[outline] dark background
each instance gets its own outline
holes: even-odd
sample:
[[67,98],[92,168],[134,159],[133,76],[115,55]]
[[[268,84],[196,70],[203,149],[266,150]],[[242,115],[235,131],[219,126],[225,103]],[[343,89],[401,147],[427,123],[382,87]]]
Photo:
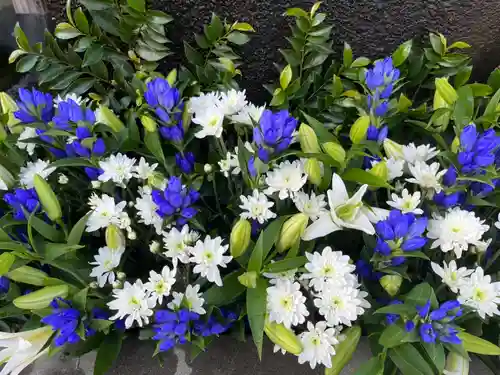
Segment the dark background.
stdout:
[[[400,0],[325,0],[319,10],[328,13],[327,21],[334,26],[334,39],[339,52],[344,41],[350,43],[356,56],[380,57],[390,53],[403,41],[413,38],[421,38],[431,31],[438,31],[444,34],[450,42],[458,40],[466,41],[474,47],[470,52],[475,66],[473,78],[477,80],[485,79],[491,70],[500,64],[500,0]],[[298,6],[309,9],[315,1],[253,0],[153,0],[148,2],[152,8],[164,10],[175,18],[169,29],[169,33],[178,50],[184,39],[193,40],[193,32],[200,32],[204,23],[208,22],[213,11],[231,21],[243,21],[251,23],[257,31],[251,41],[241,50],[244,59],[243,74],[243,86],[249,88],[253,97],[259,101],[264,93],[261,85],[276,78],[272,63],[277,61],[282,62],[278,49],[286,45],[285,36],[289,35],[288,19],[282,16],[286,8]],[[60,20],[64,18],[64,0],[46,0],[48,20],[55,19]]]

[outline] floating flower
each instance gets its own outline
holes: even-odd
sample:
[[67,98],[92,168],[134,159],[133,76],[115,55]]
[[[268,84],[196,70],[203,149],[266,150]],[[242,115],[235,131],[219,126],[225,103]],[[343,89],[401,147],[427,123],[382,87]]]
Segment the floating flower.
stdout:
[[36,129],[31,127],[25,127],[24,129],[19,136],[16,145],[19,149],[26,150],[26,151],[29,155],[33,155],[36,147],[36,143],[27,142],[23,142],[23,140],[27,140],[32,138],[36,138],[38,135]]
[[158,163],[151,164],[147,163],[144,157],[141,157],[138,164],[134,167],[133,171],[134,173],[134,177],[144,180],[147,180],[154,175],[154,172],[158,165]]
[[192,119],[192,122],[202,127],[196,134],[195,132],[195,137],[200,138],[204,138],[208,136],[213,136],[219,139],[222,135],[223,129],[224,113],[222,109],[216,106],[211,108],[207,108],[201,115],[198,115]]
[[440,164],[436,162],[430,165],[429,165],[424,162],[420,161],[416,161],[415,164],[409,164],[409,168],[410,172],[413,177],[406,179],[406,181],[420,186],[425,189],[427,189],[432,193],[438,193],[442,190],[441,179],[446,172],[446,170],[440,170]]
[[473,270],[470,270],[465,267],[458,268],[455,260],[453,260],[448,263],[444,262],[442,267],[435,263],[431,261],[431,267],[435,274],[441,278],[443,283],[444,283],[449,287],[452,292],[457,293],[461,287],[467,284],[469,280],[469,276],[472,274]]
[[223,111],[225,116],[229,116],[239,112],[246,107],[247,103],[246,99],[245,90],[241,91],[233,89],[229,90],[229,91],[221,93],[220,101],[218,105]]
[[500,282],[492,282],[491,275],[485,275],[484,271],[481,267],[477,267],[471,275],[467,283],[460,287],[458,299],[462,305],[471,307],[474,310],[484,319],[487,317],[500,316],[500,312],[499,308],[500,302]]
[[265,109],[266,106],[258,107],[250,103],[242,108],[237,114],[230,116],[231,121],[235,123],[239,123],[252,126],[255,124],[259,123],[261,117]]
[[154,305],[160,304],[160,306],[163,302],[164,297],[169,296],[173,285],[176,281],[176,268],[171,270],[168,266],[164,266],[160,274],[154,271],[150,271],[150,276],[148,282],[144,286],[146,290],[150,293],[150,300],[153,301]]
[[158,209],[158,205],[154,201],[152,195],[152,190],[148,187],[143,187],[138,189],[140,196],[136,200],[134,207],[137,209],[137,213],[140,218],[139,222],[148,225],[152,225],[155,229],[157,234],[161,234],[163,226],[163,218],[157,213]]
[[110,225],[115,225],[123,229],[130,225],[130,220],[126,212],[123,211],[127,204],[127,202],[123,201],[117,204],[114,199],[106,194],[104,194],[100,197],[94,193],[89,200],[89,204],[91,208],[91,213],[86,224],[86,232],[92,232],[102,228],[106,228]]
[[94,124],[96,121],[96,117],[94,112],[90,109],[76,102],[72,99],[67,99],[66,101],[62,101],[58,103],[57,110],[57,114],[55,115],[53,120],[56,128],[62,130],[71,130],[76,126],[80,127],[81,126],[88,130],[82,122],[85,122],[89,124]]
[[189,263],[190,249],[195,244],[199,237],[198,233],[190,230],[189,226],[187,224],[183,226],[181,231],[174,227],[168,232],[163,232],[164,240],[164,247],[167,251],[162,254],[171,259],[175,267],[178,261],[185,264]]
[[490,129],[481,134],[478,134],[475,124],[470,124],[463,129],[460,135],[460,151],[458,154],[458,161],[461,166],[461,171],[466,174],[477,174],[480,170],[492,165],[495,161],[495,153],[500,145],[500,137],[498,137],[493,129]]
[[409,164],[415,164],[418,162],[424,163],[432,159],[439,154],[440,151],[428,144],[416,146],[413,142],[402,146],[402,156],[405,161]]
[[77,329],[80,322],[80,313],[77,309],[73,308],[71,302],[58,297],[51,302],[51,306],[53,309],[52,314],[46,316],[41,319],[42,323],[52,326],[53,330],[58,332],[54,341],[55,345],[59,347],[67,343],[74,344],[78,343],[81,339],[77,332]]
[[191,174],[194,170],[195,158],[193,153],[191,152],[186,152],[182,153],[176,153],[175,158],[177,166],[180,168],[183,173],[187,174]]
[[300,192],[295,193],[293,197],[294,204],[299,211],[307,215],[311,220],[315,220],[322,214],[327,212],[326,207],[327,204],[325,198],[325,194],[316,195],[313,190],[309,195],[302,191],[298,191]]
[[14,219],[19,220],[26,220],[27,218],[24,212],[25,210],[29,215],[36,210],[37,212],[41,211],[40,201],[36,192],[34,188],[29,189],[15,189],[13,193],[6,193],[3,198],[6,203],[10,205],[13,211],[13,215]]

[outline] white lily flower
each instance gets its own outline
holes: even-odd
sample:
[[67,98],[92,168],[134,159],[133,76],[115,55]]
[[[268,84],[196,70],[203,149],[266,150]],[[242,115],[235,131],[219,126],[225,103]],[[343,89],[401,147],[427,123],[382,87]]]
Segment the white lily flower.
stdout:
[[33,362],[40,357],[48,353],[49,348],[42,350],[53,333],[51,326],[46,326],[33,330],[15,333],[10,333],[0,332],[0,347],[5,348],[0,351],[0,363],[5,363],[0,375],[18,375]]
[[343,228],[348,228],[360,230],[368,234],[373,235],[375,230],[366,213],[363,209],[362,199],[368,187],[366,184],[360,187],[356,193],[350,198],[343,181],[339,175],[334,174],[332,178],[332,184],[331,189],[327,191],[328,200],[330,208],[330,212],[320,215],[319,219],[312,223],[305,231],[302,237],[305,241],[325,236],[335,231],[341,230]]

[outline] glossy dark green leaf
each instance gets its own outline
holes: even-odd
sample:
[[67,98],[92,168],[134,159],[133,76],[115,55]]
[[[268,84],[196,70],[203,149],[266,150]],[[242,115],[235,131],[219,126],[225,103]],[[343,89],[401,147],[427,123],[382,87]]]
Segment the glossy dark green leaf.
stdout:
[[164,164],[165,164],[165,158],[162,147],[158,132],[158,131],[151,132],[147,131],[144,136],[144,142],[147,148],[157,159],[159,161]]
[[360,58],[356,58],[352,63],[350,67],[353,68],[365,67],[366,66],[370,64],[370,59],[363,57],[358,57]]
[[264,332],[265,317],[266,313],[267,293],[268,281],[262,278],[258,278],[257,281],[256,288],[247,289],[247,295],[246,302],[247,314],[250,327],[259,358],[262,358],[262,351]]
[[395,314],[407,316],[411,316],[416,315],[416,309],[414,305],[406,304],[394,304],[386,306],[385,306],[376,310],[374,313],[377,314]]
[[123,338],[123,333],[119,331],[112,331],[109,335],[105,336],[105,337],[98,350],[94,367],[94,375],[105,375],[112,366],[114,362],[117,358],[120,352]]
[[466,85],[472,89],[474,97],[482,97],[490,95],[493,91],[491,87],[485,84],[477,83],[474,83]]
[[79,309],[81,311],[86,311],[87,297],[89,289],[88,287],[83,289],[82,289],[72,297],[72,300],[75,305],[75,307]]
[[54,34],[57,38],[65,40],[68,39],[72,39],[78,36],[82,35],[82,33],[77,29],[75,27],[68,23],[62,22],[64,23],[60,23],[56,26]]
[[497,106],[498,106],[500,99],[500,89],[498,90],[497,90],[493,97],[490,100],[487,105],[483,114],[483,116],[487,116],[495,114]]
[[264,268],[264,272],[271,273],[278,273],[286,271],[293,269],[297,269],[305,265],[308,259],[304,256],[299,256],[297,257],[289,258],[271,263]]
[[374,356],[368,361],[364,363],[355,371],[354,375],[382,375],[384,370],[384,362],[381,357],[377,356]]
[[438,374],[442,374],[445,366],[446,357],[445,356],[445,351],[443,345],[439,343],[426,343],[422,342],[421,344],[434,367],[438,370]]
[[104,49],[103,45],[99,44],[92,44],[85,52],[82,67],[84,67],[89,66],[97,63],[101,61],[104,56]]
[[50,167],[56,168],[65,167],[95,167],[89,160],[82,158],[67,158],[63,159],[60,159],[55,161],[50,164]]
[[413,42],[412,40],[408,40],[400,45],[393,54],[392,57],[394,66],[397,67],[401,65],[406,61],[410,54],[412,49]]
[[249,36],[243,33],[236,31],[231,33],[227,36],[227,40],[233,44],[242,45],[246,43],[250,40]]
[[353,59],[353,54],[351,46],[347,43],[344,43],[343,56],[343,64],[346,68],[351,66]]
[[83,245],[72,245],[61,243],[43,243],[43,250],[44,258],[48,261],[52,261],[80,249],[84,247]]
[[434,309],[438,307],[438,303],[433,289],[430,284],[426,283],[422,283],[415,286],[405,297],[405,302],[414,304],[419,306],[423,306],[429,300],[431,301],[431,305]]
[[392,348],[397,346],[401,344],[408,335],[404,327],[398,324],[392,324],[394,325],[387,326],[382,332],[379,339],[379,344],[387,348]]
[[309,14],[304,10],[300,8],[290,8],[285,11],[285,15],[287,16],[300,17],[309,18]]
[[445,51],[445,47],[442,42],[441,38],[437,35],[433,33],[430,33],[429,36],[430,41],[434,52],[441,56],[442,55],[443,55]]
[[90,29],[88,21],[86,16],[81,8],[79,8],[75,10],[74,15],[74,19],[77,27],[82,33],[87,34],[90,32]]
[[221,287],[214,285],[204,293],[203,297],[207,305],[222,306],[232,303],[234,299],[243,294],[246,289],[247,288],[238,281],[238,277],[242,274],[242,270],[238,270],[240,271],[235,271],[227,275],[223,278],[223,286]]
[[458,131],[462,129],[471,122],[474,114],[474,97],[472,89],[468,86],[462,86],[457,90],[458,98],[454,108],[453,115],[452,115],[455,122],[458,127]]
[[434,375],[434,372],[429,364],[412,344],[406,343],[389,350],[388,353],[390,358],[396,365],[403,375]]
[[62,229],[58,230],[54,226],[49,224],[35,216],[31,220],[31,224],[35,230],[45,238],[51,241],[58,242],[62,240],[64,236]]
[[145,12],[145,0],[127,0],[127,4],[133,9],[137,11],[142,13]]
[[346,171],[341,176],[343,180],[357,182],[360,184],[366,184],[373,187],[389,187],[390,185],[385,180],[366,171],[362,169],[358,168],[351,168]]
[[85,230],[86,224],[90,215],[90,213],[89,213],[78,220],[78,221],[73,227],[70,232],[68,236],[67,243],[71,245],[76,245],[80,243],[82,237]]
[[205,62],[203,56],[186,42],[184,42],[184,49],[185,55],[187,59],[191,64],[199,66],[203,66]]
[[314,52],[314,53],[309,54],[306,58],[304,62],[304,69],[308,69],[321,65],[328,58],[328,54],[318,53]]
[[14,32],[13,33],[19,48],[25,51],[30,51],[31,49],[28,38],[22,29],[19,24],[19,22],[17,22],[14,28]]
[[80,78],[73,82],[68,88],[68,92],[74,93],[77,95],[81,95],[85,93],[92,88],[95,83],[97,82],[97,79],[92,77],[88,77],[90,78]]
[[471,75],[472,71],[472,66],[468,65],[459,69],[459,70],[454,78],[454,85],[457,89],[458,88],[465,84],[469,79]]
[[490,75],[488,79],[487,83],[494,91],[498,91],[496,90],[500,89],[500,69],[496,68],[498,69],[493,70]]
[[108,80],[109,76],[108,70],[105,63],[102,61],[98,61],[98,62],[91,65],[89,67],[92,73],[103,80]]
[[24,56],[19,59],[16,65],[16,70],[21,73],[29,72],[32,68],[33,69],[39,58],[39,56],[34,54],[29,54]]

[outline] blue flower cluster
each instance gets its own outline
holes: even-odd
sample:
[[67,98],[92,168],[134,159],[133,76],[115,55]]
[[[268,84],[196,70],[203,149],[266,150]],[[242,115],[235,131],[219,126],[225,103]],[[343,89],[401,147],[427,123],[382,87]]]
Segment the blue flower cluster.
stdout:
[[[376,232],[378,236],[375,252],[385,256],[389,256],[395,252],[408,252],[415,251],[423,247],[427,242],[427,238],[422,235],[426,228],[428,221],[427,217],[421,217],[417,218],[414,214],[410,213],[403,214],[400,210],[392,210],[386,220],[380,221],[375,225]],[[392,265],[399,265],[405,262],[405,257],[396,256],[391,259]]]
[[93,167],[85,167],[84,170],[88,178],[92,181],[97,180],[99,176],[100,175],[104,172],[103,171],[101,168]]
[[379,144],[382,144],[387,137],[388,135],[388,126],[386,125],[382,126],[380,129],[375,126],[371,124],[370,124],[367,130],[366,138],[370,141],[375,141]]
[[181,100],[181,96],[178,89],[170,86],[167,80],[160,78],[155,78],[147,84],[147,88],[144,94],[145,99],[149,106],[153,107],[158,118],[162,121],[163,125],[160,129],[160,132],[164,139],[176,142],[182,141],[184,137],[184,132],[182,118],[182,113],[184,108],[184,104]]
[[176,153],[175,158],[177,166],[180,168],[183,173],[187,174],[191,174],[194,170],[195,158],[193,153],[191,152],[186,152],[180,153]]
[[500,145],[500,137],[496,136],[495,131],[490,129],[480,134],[477,131],[475,124],[470,124],[463,129],[460,135],[460,151],[458,154],[458,161],[461,167],[461,172],[467,175],[481,174],[482,170],[483,169],[494,164],[495,162],[496,152]]
[[58,332],[54,341],[55,345],[59,347],[67,343],[73,344],[78,343],[81,339],[76,331],[80,322],[80,313],[77,309],[73,308],[71,302],[58,297],[51,302],[51,306],[53,309],[52,314],[48,315],[41,319],[42,323],[52,326],[53,330]]
[[228,313],[221,311],[223,323],[219,322],[216,318],[212,316],[205,321],[197,314],[186,309],[182,309],[176,312],[169,310],[165,310],[157,311],[155,315],[156,324],[152,327],[156,334],[153,339],[159,341],[159,351],[164,352],[170,350],[177,344],[186,344],[192,334],[199,336],[206,337],[214,335],[219,335],[227,331],[232,325],[237,318],[236,314],[230,312]]
[[356,262],[356,268],[355,272],[362,278],[365,280],[379,281],[382,276],[382,273],[374,271],[373,267],[370,263],[361,259]]
[[6,203],[11,207],[14,214],[14,219],[19,220],[25,220],[27,219],[25,215],[24,210],[30,214],[35,210],[40,211],[40,204],[38,196],[34,188],[28,189],[15,188],[14,193],[6,193],[3,198]]
[[274,114],[271,110],[265,110],[260,118],[259,125],[253,129],[253,142],[258,146],[257,155],[263,162],[267,163],[272,155],[280,153],[287,149],[290,145],[293,138],[293,134],[296,129],[298,124],[298,120],[291,116],[287,110],[282,110]]
[[388,99],[392,94],[394,83],[400,78],[400,71],[393,66],[392,57],[388,57],[383,60],[376,61],[373,68],[367,70],[365,77],[366,84],[371,93],[368,97],[368,106],[370,110],[374,110],[375,116],[382,117],[387,113],[389,106]]
[[23,123],[31,123],[40,121],[46,123],[50,122],[52,120],[54,111],[53,104],[53,98],[51,94],[41,92],[33,88],[31,91],[20,87],[19,92],[19,101],[17,101],[18,111],[14,112],[14,116]]
[[56,128],[62,130],[71,131],[74,125],[80,126],[80,123],[83,122],[94,124],[96,121],[95,113],[90,109],[80,105],[71,99],[66,99],[68,100],[59,102],[58,107],[57,115],[54,116],[53,120]]
[[200,195],[198,191],[184,187],[179,177],[172,176],[169,180],[166,189],[163,191],[153,189],[152,196],[154,202],[158,207],[157,212],[162,218],[176,216],[176,223],[179,227],[185,224],[197,214],[197,209],[191,206],[199,199]]
[[[466,193],[463,191],[456,191],[451,193],[447,193],[443,190],[435,194],[433,198],[434,202],[440,206],[447,208],[453,207],[457,205],[462,205],[465,201],[466,197]],[[452,165],[450,165],[442,180],[444,187],[451,187],[455,185],[457,180],[458,174],[456,168]]]
[[9,292],[10,286],[10,281],[7,277],[1,276],[0,277],[0,293],[5,294]]

